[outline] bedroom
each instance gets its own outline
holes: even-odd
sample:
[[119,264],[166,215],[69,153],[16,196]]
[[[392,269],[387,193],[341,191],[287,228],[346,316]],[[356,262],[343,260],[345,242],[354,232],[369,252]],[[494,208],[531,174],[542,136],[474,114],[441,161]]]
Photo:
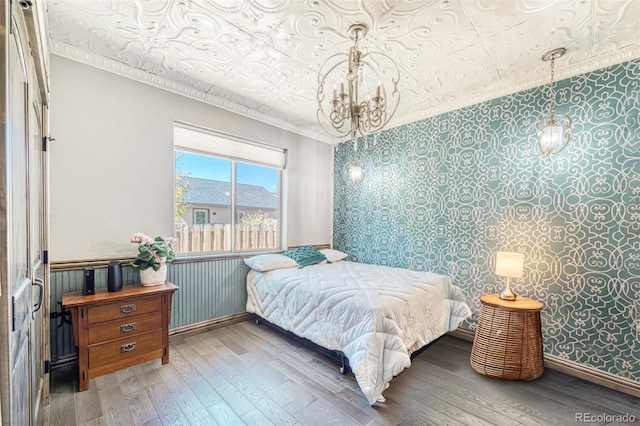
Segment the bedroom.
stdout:
[[[524,278],[512,280],[515,293],[543,301],[542,322],[546,361],[558,369],[638,392],[640,315],[638,257],[638,103],[639,14],[637,1],[555,2],[554,19],[531,18],[522,30],[505,31],[509,37],[523,33],[525,38],[474,68],[469,55],[457,57],[458,64],[407,55],[423,67],[402,69],[401,99],[415,104],[379,135],[376,146],[357,150],[365,169],[365,179],[355,186],[343,178],[344,167],[355,158],[353,145],[346,141],[334,150],[312,120],[292,119],[290,86],[274,84],[288,74],[276,66],[287,58],[265,49],[236,64],[238,52],[248,49],[242,33],[213,44],[218,64],[206,78],[219,79],[223,72],[235,86],[257,81],[252,102],[249,93],[202,92],[194,78],[200,65],[192,63],[193,71],[163,68],[159,56],[136,68],[137,50],[118,56],[117,47],[128,44],[136,10],[113,3],[118,12],[83,10],[75,2],[47,1],[51,54],[41,67],[50,69],[50,137],[48,153],[50,222],[49,233],[50,270],[48,284],[51,340],[45,339],[56,369],[75,359],[72,329],[59,304],[63,293],[82,288],[82,267],[94,265],[97,285],[105,287],[108,259],[129,260],[136,252],[129,240],[132,233],[174,236],[174,133],[176,123],[185,123],[286,149],[287,163],[282,175],[281,247],[332,245],[357,261],[453,275],[474,315],[463,327],[474,331],[484,293],[499,293],[505,282],[493,272],[496,251],[525,252]],[[246,320],[246,268],[241,254],[172,262],[168,278],[181,288],[173,297],[171,330],[185,333],[221,322]],[[347,27],[366,14],[357,5],[342,18],[336,2],[279,2],[287,7],[265,13],[259,2],[241,1],[228,20],[259,26],[255,37],[267,44],[265,31],[293,7],[316,7],[313,17],[321,16],[336,33],[322,34],[328,41],[314,59],[318,65],[331,54],[348,50]],[[549,66],[539,59],[548,49],[565,46],[569,53],[557,61],[558,109],[575,121],[575,140],[561,153],[546,161],[528,138],[545,105]],[[415,15],[434,26],[437,37],[460,43],[487,27],[470,28],[469,22],[494,24],[469,18],[465,13],[489,14],[507,29],[509,16],[500,12],[499,2],[477,3],[432,1]],[[153,38],[156,22],[200,19],[201,29],[219,29],[203,15],[182,13],[164,17],[167,4],[179,11],[199,2],[150,2],[145,22]],[[12,320],[6,275],[2,275],[2,310],[5,326]],[[317,74],[299,75],[308,99],[316,97]],[[497,87],[477,79],[488,69],[504,73]],[[382,2],[364,2],[362,7],[378,20],[385,12]],[[10,415],[7,379],[2,383],[2,417]],[[418,97],[411,82],[428,74],[433,87],[422,87]],[[382,29],[364,40],[381,49]],[[310,45],[322,43],[291,23],[292,34],[302,31]],[[2,376],[6,379],[8,350],[4,342]],[[286,38],[276,40],[293,49],[299,40]],[[125,285],[138,276],[125,266]],[[409,19],[407,13],[397,12],[386,19]],[[201,36],[191,34],[191,41],[209,40],[205,30]],[[446,46],[421,44],[429,52]],[[234,341],[228,330],[221,340]],[[75,19],[64,18],[75,9]],[[475,96],[456,95],[470,90]]]

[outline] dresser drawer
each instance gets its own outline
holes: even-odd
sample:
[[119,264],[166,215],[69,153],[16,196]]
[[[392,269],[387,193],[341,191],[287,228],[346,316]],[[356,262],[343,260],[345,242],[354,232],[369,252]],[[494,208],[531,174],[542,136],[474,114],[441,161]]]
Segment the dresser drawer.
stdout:
[[108,343],[89,347],[89,368],[92,369],[142,355],[157,350],[162,352],[162,329],[148,333],[121,339]]
[[127,318],[123,318],[119,320],[106,322],[91,326],[88,330],[88,344],[91,345],[111,340],[133,336],[141,334],[158,329],[162,328],[162,312],[153,313]]
[[120,302],[97,306],[88,308],[88,323],[93,324],[112,320],[121,319],[152,312],[160,311],[162,306],[160,297],[150,297],[146,298],[140,298],[120,301]]

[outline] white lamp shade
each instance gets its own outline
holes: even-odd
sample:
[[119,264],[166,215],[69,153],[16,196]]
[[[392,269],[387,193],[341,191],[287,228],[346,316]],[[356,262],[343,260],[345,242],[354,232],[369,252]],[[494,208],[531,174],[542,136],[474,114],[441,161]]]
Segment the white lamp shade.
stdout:
[[513,278],[520,278],[523,276],[524,258],[524,254],[520,253],[506,252],[497,252],[496,259],[496,266],[495,273],[498,275]]

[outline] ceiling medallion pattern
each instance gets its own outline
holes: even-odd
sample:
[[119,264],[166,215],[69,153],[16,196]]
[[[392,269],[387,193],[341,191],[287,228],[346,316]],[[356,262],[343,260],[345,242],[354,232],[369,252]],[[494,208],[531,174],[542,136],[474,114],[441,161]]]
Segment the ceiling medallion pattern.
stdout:
[[[403,76],[398,88],[403,98],[390,125],[402,124],[545,83],[546,66],[538,60],[544,52],[556,46],[567,46],[568,53],[557,73],[559,79],[640,57],[640,3],[636,0],[618,0],[611,2],[564,1],[546,2],[488,0],[480,2],[453,0],[426,1],[262,0],[130,0],[103,2],[98,1],[48,0],[51,52],[110,70],[121,68],[120,73],[234,111],[242,113],[301,134],[330,142],[318,127],[315,117],[317,76],[320,65],[335,51],[347,50],[352,42],[345,34],[348,27],[357,22],[365,23],[370,29],[361,47],[384,52],[397,63]],[[123,71],[128,66],[138,71]]]

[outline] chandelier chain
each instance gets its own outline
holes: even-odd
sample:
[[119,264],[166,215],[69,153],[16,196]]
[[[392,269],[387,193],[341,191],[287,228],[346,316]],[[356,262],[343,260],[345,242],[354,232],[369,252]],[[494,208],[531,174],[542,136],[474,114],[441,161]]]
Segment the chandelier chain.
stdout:
[[549,84],[548,93],[549,91],[549,115],[552,115],[554,107],[555,107],[555,92],[554,85],[555,65],[554,67],[555,62],[555,58],[552,58],[550,62],[551,62],[551,78]]

